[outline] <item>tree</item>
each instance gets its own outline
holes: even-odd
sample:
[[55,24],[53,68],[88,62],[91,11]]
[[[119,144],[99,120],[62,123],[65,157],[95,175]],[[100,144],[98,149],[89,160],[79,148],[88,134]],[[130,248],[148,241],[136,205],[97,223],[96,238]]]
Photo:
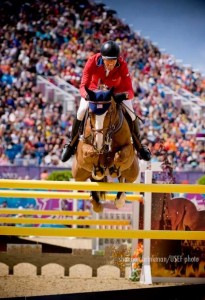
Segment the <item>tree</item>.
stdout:
[[72,175],[71,171],[68,170],[64,171],[66,170],[61,171],[63,170],[56,170],[58,171],[54,171],[50,173],[47,180],[54,181],[69,181],[70,179],[71,177],[72,179]]

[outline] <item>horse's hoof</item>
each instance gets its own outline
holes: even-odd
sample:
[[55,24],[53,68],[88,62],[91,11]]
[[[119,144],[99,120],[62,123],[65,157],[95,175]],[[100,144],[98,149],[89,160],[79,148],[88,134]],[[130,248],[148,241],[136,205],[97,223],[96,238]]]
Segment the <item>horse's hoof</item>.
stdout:
[[120,208],[124,207],[125,203],[125,200],[119,199],[115,199],[115,202],[114,203],[116,208],[120,209]]
[[124,207],[125,203],[126,195],[124,192],[118,192],[116,199],[115,197],[115,201],[114,203],[116,208],[119,208],[117,209]]
[[109,173],[112,178],[120,177],[121,176],[121,172],[120,167],[117,168],[114,164],[113,166],[109,168]]
[[95,165],[94,163],[92,173],[92,178],[98,181],[104,180],[103,179],[105,176],[105,170],[102,166],[98,165]]
[[105,176],[105,174],[99,175],[101,174],[96,174],[96,176],[93,172],[92,174],[92,178],[98,181],[104,180],[103,179]]
[[90,201],[93,207],[93,209],[96,213],[100,213],[103,212],[103,205],[100,203],[96,203],[96,201],[92,200]]

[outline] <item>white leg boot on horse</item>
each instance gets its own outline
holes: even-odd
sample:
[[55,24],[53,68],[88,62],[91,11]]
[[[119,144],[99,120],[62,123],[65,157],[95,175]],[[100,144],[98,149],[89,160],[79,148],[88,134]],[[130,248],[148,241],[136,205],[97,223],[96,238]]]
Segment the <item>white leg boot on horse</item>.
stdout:
[[80,126],[82,122],[76,118],[77,119],[74,119],[72,130],[71,136],[71,140],[69,144],[65,144],[63,150],[61,158],[61,161],[64,162],[68,161],[72,155],[74,155],[76,147],[77,148],[79,137],[79,132]]

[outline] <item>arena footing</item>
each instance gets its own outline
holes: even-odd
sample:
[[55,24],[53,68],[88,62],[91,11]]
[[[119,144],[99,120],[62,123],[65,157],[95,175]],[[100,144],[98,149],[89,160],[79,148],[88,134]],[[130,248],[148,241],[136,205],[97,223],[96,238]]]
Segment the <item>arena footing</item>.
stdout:
[[[22,297],[10,298],[11,299],[16,299],[23,300],[27,299],[32,300],[83,300],[100,300],[111,299],[115,300],[115,299],[119,300],[132,299],[130,300],[139,299],[155,299],[159,300],[163,299],[170,300],[190,300],[188,299],[205,300],[205,283],[203,284],[184,285],[168,286],[160,286],[123,290],[107,291],[95,292],[75,293],[71,294],[51,295],[47,295],[26,297]],[[9,298],[3,298],[6,300]]]

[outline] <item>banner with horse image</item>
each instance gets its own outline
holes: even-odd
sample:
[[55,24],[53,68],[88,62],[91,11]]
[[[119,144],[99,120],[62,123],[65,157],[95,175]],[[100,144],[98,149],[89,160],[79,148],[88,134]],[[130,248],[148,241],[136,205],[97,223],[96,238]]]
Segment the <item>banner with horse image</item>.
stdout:
[[[201,240],[194,241],[190,240],[151,240],[151,256],[150,258],[152,274],[153,277],[188,277],[205,278],[205,241]],[[181,197],[177,196],[172,197],[170,194],[156,194],[152,193],[152,230],[178,230],[201,231],[205,231],[205,195],[191,194],[185,194]]]

